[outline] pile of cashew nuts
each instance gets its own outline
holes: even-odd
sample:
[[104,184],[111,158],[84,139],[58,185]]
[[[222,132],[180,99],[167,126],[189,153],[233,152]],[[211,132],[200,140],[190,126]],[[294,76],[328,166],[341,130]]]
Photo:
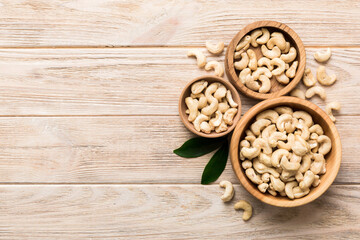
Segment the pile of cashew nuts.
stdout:
[[[272,32],[271,35],[267,28],[254,29],[249,35],[244,36],[236,47],[234,55],[235,60],[234,65],[235,69],[239,71],[239,78],[242,83],[251,90],[260,92],[261,93],[267,93],[270,91],[271,85],[270,79],[274,76],[278,82],[285,85],[289,83],[291,79],[295,77],[296,72],[298,65],[298,61],[294,61],[297,55],[297,51],[295,47],[291,46],[290,42],[287,42],[283,34],[279,32]],[[255,48],[260,46],[263,57],[257,60],[255,52],[251,49],[249,49],[250,45]]]
[[188,115],[188,121],[192,122],[196,130],[200,132],[209,133],[213,131],[220,133],[228,130],[228,126],[233,124],[233,120],[238,110],[237,111],[238,104],[233,100],[231,92],[223,84],[216,82],[210,84],[203,79],[192,84],[191,89],[191,95],[184,100],[188,108],[186,112]]
[[304,111],[295,111],[291,108],[286,106],[281,106],[273,109],[266,110],[258,114],[255,120],[246,131],[246,137],[240,141],[240,158],[246,175],[258,188],[263,193],[269,193],[275,197],[278,193],[281,196],[286,196],[291,199],[300,198],[310,193],[310,187],[316,187],[321,183],[320,176],[326,172],[326,166],[325,155],[331,151],[331,139],[325,135],[322,127],[318,124],[314,124],[311,115]]

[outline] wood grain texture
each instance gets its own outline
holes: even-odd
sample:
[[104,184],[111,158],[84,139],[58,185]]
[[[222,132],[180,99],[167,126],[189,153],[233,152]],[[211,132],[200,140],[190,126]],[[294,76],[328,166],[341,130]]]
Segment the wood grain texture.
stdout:
[[[251,196],[239,185],[235,186],[236,195],[231,203],[225,205],[220,198],[223,191],[218,185],[207,186],[195,185],[117,185],[108,186],[104,185],[60,186],[23,186],[0,186],[0,204],[2,213],[0,217],[0,239],[127,239],[300,239],[308,239],[316,237],[322,239],[358,239],[360,235],[360,186],[333,185],[319,200],[299,208],[284,209],[270,206],[262,203]],[[254,213],[251,221],[245,222],[241,219],[242,213],[234,210],[233,206],[239,199],[245,199],[251,202],[254,208]]]
[[143,1],[128,1],[96,0],[90,1],[78,0],[74,1],[42,0],[33,1],[21,0],[2,0],[0,11],[1,26],[0,31],[0,46],[6,47],[33,46],[92,46],[171,45],[202,45],[207,39],[220,40],[229,43],[232,38],[241,28],[250,23],[259,20],[274,20],[286,23],[297,32],[306,45],[359,45],[360,37],[358,33],[360,28],[359,1],[354,0],[346,1],[334,1],[330,4],[326,1],[295,1],[290,4],[279,0],[269,2],[265,0],[254,1],[250,0],[238,1],[234,0],[225,2],[219,1],[172,1],[160,0],[155,2]]
[[[181,91],[190,80],[199,76],[213,73],[198,69],[195,58],[188,58],[186,54],[188,49],[184,48],[124,48],[120,49],[0,49],[0,115],[145,115],[178,115],[178,101]],[[360,115],[360,95],[356,92],[360,90],[358,79],[360,72],[358,65],[360,58],[360,48],[333,48],[333,56],[326,65],[327,73],[336,73],[338,80],[334,85],[326,88],[329,101],[339,100],[342,104],[341,115]],[[313,58],[314,48],[307,48],[307,66],[311,68],[314,74],[318,65]],[[258,102],[241,95],[243,113]],[[218,57],[210,56],[203,47],[202,51],[208,56],[208,60],[218,60],[223,62],[224,54]],[[312,101],[324,109],[325,105],[323,101],[314,96]]]
[[[30,183],[34,182],[39,183],[200,183],[202,171],[212,154],[193,159],[187,159],[176,156],[172,151],[193,136],[184,126],[178,116],[154,116],[150,117],[126,116],[121,117],[38,117],[0,118],[0,183]],[[336,181],[340,183],[360,183],[360,169],[357,155],[360,138],[360,116],[345,116],[339,115],[337,119],[337,127],[340,134],[343,147],[343,158],[339,174]],[[238,182],[229,162],[222,176],[234,182]]]

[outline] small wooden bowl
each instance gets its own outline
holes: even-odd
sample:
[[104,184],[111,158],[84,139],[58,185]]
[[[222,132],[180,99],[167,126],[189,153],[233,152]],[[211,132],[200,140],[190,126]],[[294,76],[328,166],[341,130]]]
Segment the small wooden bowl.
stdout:
[[[240,91],[247,96],[257,99],[267,99],[271,98],[278,97],[285,95],[293,89],[300,81],[304,73],[306,62],[306,55],[304,46],[299,36],[289,27],[285,24],[273,21],[258,21],[248,25],[239,32],[231,41],[227,49],[225,57],[225,70],[228,77],[231,83]],[[299,62],[295,77],[286,85],[280,84],[273,76],[271,79],[271,88],[269,93],[262,93],[256,92],[246,87],[239,79],[239,72],[234,67],[234,53],[237,45],[242,38],[249,33],[255,29],[261,28],[263,27],[267,28],[271,33],[275,31],[282,32],[286,40],[286,41],[290,42],[291,46],[295,47],[297,51],[297,56],[295,60]],[[253,48],[251,45],[249,49],[253,49],[258,59],[262,56],[260,47]]]
[[[260,102],[251,108],[241,119],[236,127],[232,136],[230,148],[230,155],[233,168],[236,174],[244,188],[255,197],[261,201],[274,206],[283,207],[294,207],[303,205],[309,203],[322,195],[330,186],[333,182],[340,168],[342,149],[339,135],[334,124],[324,111],[314,104],[308,101],[293,97],[280,97]],[[239,141],[245,137],[245,130],[247,130],[257,114],[267,109],[271,109],[278,106],[288,106],[296,110],[303,110],[309,113],[313,118],[314,122],[321,125],[326,135],[331,138],[332,145],[332,149],[325,157],[327,170],[325,174],[320,176],[321,182],[319,186],[315,188],[312,188],[309,194],[302,198],[292,200],[286,197],[282,197],[279,195],[275,197],[267,193],[261,193],[258,189],[256,185],[249,180],[240,164],[239,153]]]
[[[186,128],[195,134],[202,137],[211,138],[215,138],[224,136],[231,132],[235,127],[239,120],[241,116],[241,100],[239,94],[232,84],[224,79],[216,76],[210,75],[205,75],[207,76],[202,76],[194,79],[187,84],[183,90],[180,96],[179,103],[179,113],[180,117]],[[190,96],[191,90],[191,85],[196,82],[201,80],[205,80],[208,81],[209,85],[214,82],[218,82],[224,85],[227,89],[231,91],[233,99],[238,105],[238,111],[234,118],[233,123],[225,132],[217,133],[214,131],[208,134],[207,133],[199,132],[195,129],[192,123],[188,121],[188,116],[185,112],[187,108],[185,102],[185,98]]]

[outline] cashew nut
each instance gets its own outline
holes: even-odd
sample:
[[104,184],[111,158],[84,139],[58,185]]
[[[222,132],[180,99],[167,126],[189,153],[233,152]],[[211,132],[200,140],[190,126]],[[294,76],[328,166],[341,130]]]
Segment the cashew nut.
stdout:
[[224,194],[221,196],[221,200],[222,198],[223,202],[226,202],[231,201],[232,197],[233,199],[234,194],[234,190],[233,186],[231,182],[227,181],[223,180],[225,181],[221,181],[219,184],[220,187],[225,188]]
[[246,160],[242,162],[242,167],[245,169],[252,168],[252,162],[250,160]]
[[302,122],[304,121],[300,121],[300,123],[298,123],[295,125],[297,129],[300,129],[300,131],[296,131],[295,134],[296,135],[300,135],[304,140],[308,140],[310,136],[309,128],[305,125]]
[[230,107],[226,101],[222,101],[224,102],[220,102],[218,105],[218,109],[221,113],[225,113]]
[[297,172],[300,167],[300,163],[298,162],[290,162],[286,156],[284,156],[281,158],[280,165],[284,170],[285,170],[289,172],[295,172],[293,171]]
[[245,84],[246,80],[249,75],[251,76],[251,72],[250,68],[246,68],[242,70],[241,71],[239,75],[239,78],[241,82],[241,83]]
[[298,61],[294,61],[290,67],[291,68],[287,69],[286,73],[285,73],[287,77],[292,78],[296,77],[295,76],[298,65]]
[[233,100],[232,95],[230,90],[227,90],[226,94],[226,98],[229,104],[232,108],[234,108],[238,107],[238,104]]
[[273,123],[276,123],[277,119],[278,119],[279,115],[276,111],[269,109],[270,110],[266,110],[260,113],[256,116],[256,120],[264,119],[268,119],[269,120]]
[[307,68],[306,68],[304,72],[303,81],[304,85],[308,87],[311,87],[315,85],[317,81],[313,75],[311,71],[311,69]]
[[326,71],[324,66],[319,66],[317,70],[316,76],[317,80],[321,85],[325,85],[328,86],[333,84],[336,80],[336,75],[334,74],[330,75],[330,76],[326,74]]
[[285,54],[289,52],[291,46],[289,42],[286,42],[286,46],[284,50],[280,51],[284,54]]
[[295,141],[295,137],[294,134],[288,134],[287,141],[287,143],[281,142],[283,141],[278,141],[277,146],[280,149],[284,149],[290,151]]
[[293,119],[291,115],[286,113],[281,115],[277,118],[276,125],[277,129],[282,132],[285,130],[285,123],[292,122],[292,118]]
[[270,174],[266,172],[263,174],[262,174],[261,178],[264,183],[268,183],[270,180]]
[[288,157],[287,156],[289,155],[289,151],[285,149],[278,149],[274,151],[271,157],[271,163],[273,167],[280,167],[280,159],[284,156]]
[[222,115],[221,111],[217,110],[215,113],[215,118],[210,119],[209,123],[211,127],[216,127],[220,126],[221,122],[222,122],[223,114]]
[[264,164],[259,161],[259,159],[255,159],[253,162],[253,167],[256,171],[257,172],[261,174],[268,173],[277,178],[280,176],[279,174],[274,168],[268,167]]
[[219,83],[218,86],[218,87],[214,94],[214,97],[220,102],[222,98],[224,98],[226,96],[227,90],[225,86]]
[[320,145],[318,151],[321,154],[325,156],[331,149],[332,145],[331,140],[328,136],[324,135],[320,135],[317,140]]
[[310,135],[310,139],[313,140],[317,140],[319,135],[316,133],[311,133]]
[[189,113],[188,119],[191,123],[192,122],[196,119],[198,110],[198,104],[197,100],[195,100],[191,97],[187,97],[185,100],[185,102],[190,112]]
[[293,191],[294,187],[297,187],[298,186],[298,182],[294,181],[290,182],[287,182],[285,185],[285,192],[287,196],[291,199],[294,199],[294,195]]
[[275,58],[271,60],[270,63],[272,66],[276,66],[277,68],[273,69],[271,73],[274,75],[279,75],[283,73],[284,73],[285,69],[285,62],[279,58]]
[[305,190],[303,190],[299,187],[295,187],[294,189],[293,187],[294,198],[300,198],[306,195],[310,192],[310,189],[309,188]]
[[277,192],[273,190],[269,189],[267,191],[273,196],[277,196]]
[[207,115],[201,114],[200,115],[196,117],[196,118],[193,122],[194,127],[197,131],[201,131],[200,124],[205,121],[209,120],[209,117]]
[[205,133],[210,133],[213,129],[208,122],[204,121],[205,122],[201,122],[200,126],[200,130]]
[[300,170],[295,174],[295,178],[297,182],[299,182],[303,180],[303,175],[301,171]]
[[324,155],[320,154],[314,154],[313,156],[314,160],[311,165],[310,168],[311,171],[315,174],[319,174],[323,168],[324,163],[325,165],[325,160]]
[[285,37],[272,36],[266,44],[266,45],[268,49],[273,49],[275,45],[276,46],[281,50],[285,50],[286,46],[286,42],[284,38]]
[[204,108],[207,104],[207,99],[203,93],[194,94],[192,92],[190,96],[194,99],[198,99],[198,109],[200,109]]
[[316,133],[318,135],[323,135],[324,133],[322,127],[318,124],[316,124],[314,125],[309,128],[309,132],[312,133]]
[[251,38],[251,45],[254,47],[258,47],[257,38],[259,38],[263,33],[261,29],[257,29],[251,32],[253,33],[250,34]]
[[274,133],[276,131],[276,127],[275,124],[272,124],[268,126],[262,131],[261,136],[264,139],[269,139],[269,138],[273,132]]
[[208,103],[210,103],[211,104],[205,107],[201,110],[201,113],[205,115],[210,116],[217,110],[218,106],[218,101],[214,96],[213,98],[212,94],[215,93],[218,88],[218,83],[212,83],[205,91],[205,95],[208,101]]
[[215,132],[218,133],[223,132],[228,130],[228,127],[226,123],[222,120],[221,124],[219,124],[221,125],[215,128]]
[[281,107],[276,107],[274,110],[279,114],[286,114],[284,113],[292,115],[293,114],[293,110],[289,107],[283,106],[279,106]]
[[336,119],[333,114],[332,111],[332,110],[336,110],[339,111],[341,107],[340,103],[336,101],[332,102],[331,102],[327,104],[325,108],[326,112],[329,116],[332,121],[335,122],[336,120]]
[[267,28],[261,28],[262,34],[262,36],[256,39],[256,42],[259,44],[266,44],[268,41],[270,37],[270,34]]
[[295,136],[295,141],[292,147],[292,150],[296,155],[303,156],[309,152],[310,150],[310,148],[308,144],[303,138],[298,135]]
[[251,75],[248,75],[245,80],[245,85],[250,89],[254,91],[258,91],[260,88],[260,84],[256,81],[255,81]]
[[250,130],[248,128],[245,132],[247,136],[254,136],[255,138],[255,134]]
[[260,153],[259,156],[259,161],[263,164],[268,167],[271,167],[272,166],[271,161],[271,156],[270,154]]
[[261,183],[263,184],[258,185],[258,188],[260,192],[265,193],[269,186],[269,184],[265,183]]
[[262,149],[265,154],[271,154],[272,152],[272,148],[271,148],[266,140],[261,138],[257,138],[253,143],[253,145],[254,147]]
[[255,70],[257,69],[257,60],[255,52],[251,49],[248,49],[247,52],[248,58],[249,56],[249,61],[248,65],[250,69],[254,71]]
[[203,68],[205,66],[206,62],[206,58],[204,54],[198,49],[190,49],[187,54],[188,57],[196,57],[197,61],[197,64],[199,68]]
[[236,62],[234,62],[234,65],[235,69],[240,70],[240,71],[246,68],[247,68],[247,67],[249,63],[249,57],[247,53],[245,52],[243,53],[241,53],[241,60]]
[[208,71],[213,69],[216,76],[222,77],[224,73],[224,70],[222,66],[219,62],[215,61],[212,61],[208,62],[205,66],[205,70]]
[[272,75],[271,71],[267,68],[263,67],[260,67],[256,69],[252,74],[252,76],[254,80],[258,80],[260,76],[260,75],[264,75],[269,78],[273,77],[272,76]]
[[208,86],[208,82],[204,80],[200,80],[202,81],[198,81],[192,84],[191,88],[191,92],[194,94],[199,94]]
[[279,83],[284,84],[288,84],[290,80],[286,75],[287,74],[283,73],[274,77],[276,78],[276,79]]
[[240,152],[241,152],[242,155],[246,158],[251,160],[252,159],[256,157],[260,154],[261,149],[260,148],[252,147],[243,147]]
[[281,132],[273,132],[268,139],[269,143],[270,146],[272,147],[276,147],[278,143],[279,140],[287,140],[287,135],[285,133]]
[[279,178],[276,178],[272,175],[270,175],[270,177],[271,183],[274,189],[275,190],[279,192],[280,192],[284,191],[285,187],[284,181],[283,183]]
[[253,143],[256,139],[256,137],[251,135],[249,135],[244,138],[249,141],[251,144],[252,146],[253,144]]
[[254,183],[257,184],[261,184],[262,182],[261,177],[254,172],[256,171],[252,168],[249,168],[245,170],[245,173],[248,178]]
[[264,75],[260,75],[259,80],[261,83],[261,87],[259,89],[259,93],[266,93],[270,91],[271,85],[270,79],[266,76]]
[[301,164],[299,170],[300,173],[304,173],[310,168],[311,164],[312,155],[308,154],[304,155],[306,156],[303,156]]
[[320,183],[321,181],[319,175],[315,175],[314,180],[312,184],[313,187],[317,187]]
[[266,119],[260,119],[256,121],[250,126],[250,130],[257,136],[261,135],[260,134],[261,129],[262,130],[269,125],[270,125],[271,121]]
[[290,47],[289,52],[286,54],[282,54],[280,57],[280,59],[284,61],[286,63],[290,63],[295,60],[296,56],[297,56],[297,52],[295,48],[294,47]]
[[295,89],[290,92],[290,96],[297,97],[301,99],[305,99],[305,93],[301,90],[297,88]]
[[224,42],[218,42],[215,44],[211,43],[210,41],[206,41],[206,47],[209,52],[213,54],[217,55],[223,52],[224,48]]
[[312,118],[310,114],[304,111],[296,111],[293,113],[293,117],[299,119],[301,119],[308,128],[309,128],[313,125],[313,121]]
[[276,37],[283,38],[284,40],[284,35],[280,32],[272,32],[271,35],[271,37]]
[[326,93],[324,89],[325,88],[323,88],[319,86],[316,86],[309,88],[306,92],[305,94],[306,98],[312,98],[315,94],[319,96],[322,100],[325,100],[326,98]]
[[251,40],[251,36],[249,35],[247,35],[241,39],[239,43],[236,47],[236,51],[240,51],[241,49],[245,49],[245,50],[249,48]]
[[315,177],[313,172],[309,170],[305,172],[303,180],[299,183],[299,187],[303,190],[304,190],[308,189],[311,186],[314,181]]
[[244,210],[242,218],[245,222],[246,221],[250,219],[252,215],[252,206],[248,202],[244,200],[241,200],[235,204],[234,207],[235,210],[240,210],[240,209]]
[[237,112],[237,108],[231,108],[229,109],[225,112],[225,113],[223,117],[224,122],[229,125],[232,125],[233,124],[233,120]]
[[272,50],[270,50],[264,45],[261,46],[261,51],[264,56],[271,59],[278,58],[279,58],[281,54],[281,49],[280,51],[279,47],[275,46]]
[[331,56],[331,49],[329,48],[327,48],[326,51],[318,51],[314,53],[314,57],[317,62],[326,62]]
[[263,57],[259,59],[258,62],[258,67],[266,66],[269,71],[272,71],[273,70],[273,66],[270,63],[270,59],[265,57]]

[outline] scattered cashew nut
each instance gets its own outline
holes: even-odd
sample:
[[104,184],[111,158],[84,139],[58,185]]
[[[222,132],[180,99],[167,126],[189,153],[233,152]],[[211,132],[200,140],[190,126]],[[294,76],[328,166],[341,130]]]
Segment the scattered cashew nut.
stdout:
[[326,93],[324,89],[325,88],[323,88],[319,86],[316,86],[309,88],[306,92],[305,94],[306,98],[311,98],[315,95],[317,95],[323,100],[327,99],[326,98]]
[[219,42],[215,44],[211,43],[210,41],[206,41],[206,47],[209,52],[213,54],[218,55],[222,53],[224,49],[224,42]]
[[333,114],[332,111],[332,110],[336,110],[339,111],[341,107],[341,104],[339,102],[335,101],[333,102],[331,102],[326,105],[325,109],[327,114],[328,114],[330,118],[334,123],[336,120],[336,119]]
[[197,61],[197,64],[199,68],[203,68],[205,66],[206,62],[206,58],[204,54],[198,49],[190,49],[187,54],[188,57],[196,57]]
[[314,57],[316,61],[320,62],[320,63],[328,61],[330,59],[332,52],[331,54],[331,49],[329,48],[327,48],[326,51],[318,51],[314,53]]
[[240,210],[240,209],[244,210],[243,215],[242,217],[244,221],[246,221],[250,219],[252,215],[252,207],[249,202],[248,202],[244,200],[241,200],[235,204],[234,207],[235,210]]
[[224,74],[224,70],[222,66],[219,62],[215,61],[212,61],[208,62],[205,66],[205,70],[207,70],[208,71],[213,69],[216,76],[222,77]]
[[225,192],[224,193],[221,197],[221,199],[224,201],[222,202],[227,202],[231,201],[234,195],[234,190],[233,186],[231,182],[227,181],[223,180],[225,181],[221,181],[219,184],[220,187],[225,188]]

